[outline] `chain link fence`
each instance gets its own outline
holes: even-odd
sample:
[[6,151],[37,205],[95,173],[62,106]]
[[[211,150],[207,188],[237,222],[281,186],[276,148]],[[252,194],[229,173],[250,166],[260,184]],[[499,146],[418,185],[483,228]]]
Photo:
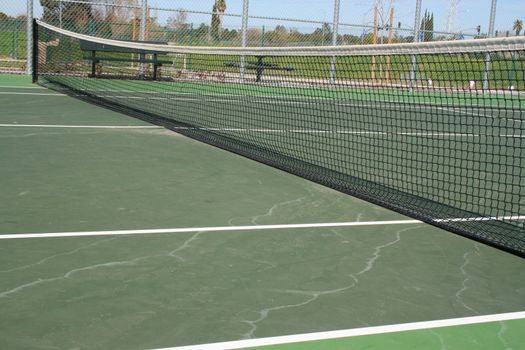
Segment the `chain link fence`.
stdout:
[[27,20],[27,11],[25,6],[15,6],[17,2],[9,0],[0,3],[0,73],[25,73],[27,60],[27,32],[26,28]]
[[[48,23],[79,33],[120,40],[165,42],[177,45],[200,46],[321,46],[329,45],[382,44],[392,43],[476,38],[484,36],[478,28],[459,29],[454,21],[448,20],[444,31],[434,30],[434,18],[421,17],[417,38],[413,23],[400,23],[396,13],[390,11],[385,1],[321,0],[310,0],[305,2],[293,1],[298,6],[309,6],[317,12],[310,15],[311,19],[293,18],[294,11],[286,11],[275,1],[249,1],[250,9],[243,13],[243,0],[40,0],[34,0],[34,16]],[[3,0],[0,6],[0,72],[25,72],[27,56],[26,49],[27,41],[26,26],[27,12],[24,0]],[[349,13],[358,10],[364,13],[362,23],[347,23],[339,18],[340,13]],[[413,10],[405,6],[410,13],[401,14],[406,18],[414,17]],[[247,26],[243,28],[243,15],[247,18]]]

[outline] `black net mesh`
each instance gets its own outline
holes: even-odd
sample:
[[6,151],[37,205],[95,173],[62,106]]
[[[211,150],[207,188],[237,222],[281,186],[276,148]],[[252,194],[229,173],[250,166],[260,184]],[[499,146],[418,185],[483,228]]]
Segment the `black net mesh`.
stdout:
[[354,55],[351,48],[338,48],[337,52],[310,49],[244,51],[223,49],[207,52],[202,48],[178,48],[167,43],[146,44],[104,41],[100,39],[76,36],[41,23],[35,32],[36,78],[40,84],[169,128],[183,134],[257,160],[460,234],[524,256],[525,252],[525,60],[525,38],[503,39],[496,46],[494,39],[451,44],[449,49],[442,43],[421,47],[409,44],[389,51],[363,47]]

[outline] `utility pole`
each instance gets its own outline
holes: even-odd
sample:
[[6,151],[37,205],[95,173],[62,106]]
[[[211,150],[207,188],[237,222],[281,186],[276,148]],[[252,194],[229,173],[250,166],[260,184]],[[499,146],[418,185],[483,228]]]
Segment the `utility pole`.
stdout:
[[[334,0],[334,8],[333,25],[332,42],[332,46],[337,46],[338,32],[339,27],[340,7],[340,0]],[[335,83],[336,75],[336,63],[337,59],[336,56],[332,56],[331,60],[330,69],[330,84],[334,84]]]
[[[248,29],[249,9],[249,0],[243,0],[242,24],[241,31],[241,47],[247,47],[247,33]],[[246,71],[245,62],[245,57],[243,54],[240,58],[240,82],[244,84]]]
[[33,19],[34,15],[33,6],[33,0],[27,0],[27,14],[26,18],[27,24],[26,23],[27,35],[27,47],[26,45],[27,51],[27,57],[26,72],[29,76],[33,74]]
[[[147,19],[148,5],[147,0],[142,0],[141,5],[141,16],[140,20],[139,39],[141,41],[145,41],[146,35]],[[142,78],[140,79],[144,78],[145,72],[145,65],[142,61],[139,65],[139,76]],[[144,61],[145,59],[145,55],[143,54],[139,54],[140,60]]]
[[[491,60],[490,53],[486,53],[485,60],[485,66],[483,84],[483,89],[484,93],[488,92],[490,87],[489,80],[489,76],[490,66]],[[497,0],[492,0],[491,7],[490,17],[489,22],[488,37],[492,38],[494,35],[494,27],[496,12]]]
[[[414,29],[414,42],[419,42],[420,30],[421,6],[421,0],[416,0],[416,9]],[[412,92],[416,85],[417,65],[417,57],[414,55],[412,55],[412,66],[410,74],[410,92],[411,90]]]

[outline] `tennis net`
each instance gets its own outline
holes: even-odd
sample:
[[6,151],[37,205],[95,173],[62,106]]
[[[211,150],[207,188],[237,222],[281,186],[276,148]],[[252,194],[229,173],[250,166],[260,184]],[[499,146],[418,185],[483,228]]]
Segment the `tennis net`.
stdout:
[[172,43],[147,43],[114,41],[72,33],[41,22],[35,22],[35,79],[40,84],[163,126],[185,135],[248,157],[473,239],[525,257],[525,37],[430,43],[328,47],[258,48],[182,47]]

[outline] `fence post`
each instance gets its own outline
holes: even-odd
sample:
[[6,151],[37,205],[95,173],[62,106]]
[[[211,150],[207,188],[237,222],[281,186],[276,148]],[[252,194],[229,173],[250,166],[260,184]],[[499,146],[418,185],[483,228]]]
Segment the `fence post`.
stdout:
[[[146,36],[147,20],[147,10],[148,4],[147,0],[142,0],[141,3],[141,11],[140,24],[139,37],[139,41],[145,41]],[[144,79],[145,71],[145,64],[142,62],[139,65],[139,76]],[[140,54],[139,56],[142,61],[145,59],[145,55],[144,54]]]
[[[485,60],[485,65],[483,81],[483,91],[484,93],[488,92],[489,88],[489,73],[491,60],[490,53],[486,53]],[[491,7],[490,18],[489,22],[488,37],[493,37],[494,35],[494,26],[496,11],[497,0],[492,0]]]
[[148,0],[141,0],[141,12],[140,23],[139,40],[141,41],[145,41],[146,34],[147,20],[147,14]]
[[[416,0],[416,9],[414,29],[414,42],[419,42],[420,30],[421,5],[421,0]],[[417,65],[417,59],[416,55],[412,55],[412,66],[410,74],[410,92],[411,90],[412,92],[416,85]]]
[[[241,47],[246,47],[247,45],[247,33],[248,27],[249,5],[249,0],[243,0],[242,24],[241,31]],[[245,63],[245,57],[243,54],[240,58],[240,82],[244,84],[245,76],[245,70],[246,72]]]
[[36,19],[33,19],[33,32],[31,33],[33,45],[32,63],[33,67],[32,77],[32,81],[35,85],[38,81],[39,57],[38,32],[39,30]]
[[63,28],[63,7],[62,0],[59,0],[59,24],[60,28]]
[[[332,42],[332,46],[337,46],[338,32],[339,27],[340,7],[340,0],[334,0],[334,8],[333,25]],[[337,60],[336,56],[332,56],[331,60],[330,69],[330,73],[329,77],[330,81],[330,85],[335,83],[336,73],[336,60]]]
[[27,49],[26,48],[27,56],[26,73],[31,76],[33,72],[33,14],[33,0],[27,0],[27,23],[26,27]]

